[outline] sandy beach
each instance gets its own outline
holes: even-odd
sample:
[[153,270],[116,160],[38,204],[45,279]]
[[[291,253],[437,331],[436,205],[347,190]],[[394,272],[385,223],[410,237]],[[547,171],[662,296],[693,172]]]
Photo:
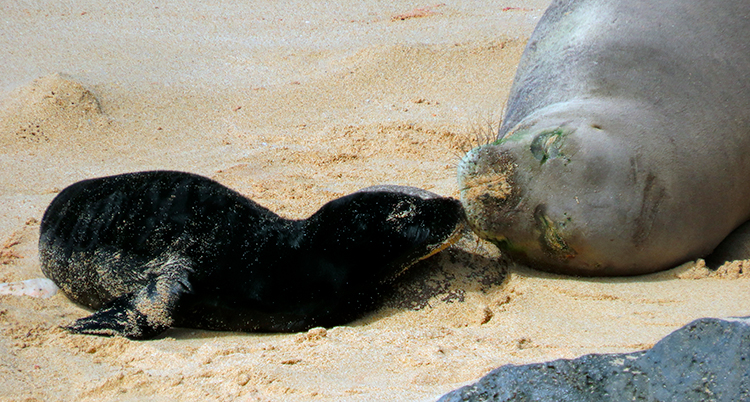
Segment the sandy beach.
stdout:
[[[0,7],[0,283],[41,277],[37,248],[39,222],[47,205],[62,188],[84,178],[151,169],[183,170],[211,177],[287,218],[306,218],[327,201],[374,184],[410,185],[457,198],[455,170],[459,158],[498,124],[521,53],[548,0],[423,3],[405,1],[319,2],[314,1],[194,2],[184,0],[142,3],[64,0],[15,2]],[[58,328],[90,313],[58,294],[49,299],[0,295],[0,401],[186,401],[430,401],[505,364],[520,364],[589,354],[643,350],[695,318],[747,315],[750,310],[750,261],[737,261],[710,273],[700,259],[658,274],[624,278],[574,278],[543,273],[508,262],[495,247],[467,233],[456,245],[412,267],[375,311],[348,325],[293,334],[251,334],[174,328],[152,341],[72,335]]]

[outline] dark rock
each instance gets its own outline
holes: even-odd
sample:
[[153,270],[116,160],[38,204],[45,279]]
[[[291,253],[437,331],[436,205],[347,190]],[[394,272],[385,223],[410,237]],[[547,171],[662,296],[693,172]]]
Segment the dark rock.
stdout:
[[492,371],[475,384],[455,390],[441,398],[438,402],[474,401],[750,401],[750,317],[721,319],[705,318],[696,320],[665,337],[649,350],[622,354],[593,354],[570,360],[562,359],[544,363],[518,366],[506,365]]

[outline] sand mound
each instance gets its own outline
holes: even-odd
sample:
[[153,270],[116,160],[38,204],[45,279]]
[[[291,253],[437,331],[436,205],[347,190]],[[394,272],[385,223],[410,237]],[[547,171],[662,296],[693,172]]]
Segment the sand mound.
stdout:
[[0,106],[0,146],[40,144],[59,144],[63,142],[78,142],[88,139],[87,135],[106,122],[96,97],[80,83],[63,74],[56,73],[38,79],[13,91]]

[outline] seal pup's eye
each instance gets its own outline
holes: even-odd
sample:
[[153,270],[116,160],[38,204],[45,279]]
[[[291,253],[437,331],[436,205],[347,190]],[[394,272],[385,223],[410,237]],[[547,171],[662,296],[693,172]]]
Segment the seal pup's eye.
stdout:
[[405,201],[399,201],[385,220],[392,222],[399,220],[406,219],[410,218],[415,216],[417,212],[416,207],[413,203]]

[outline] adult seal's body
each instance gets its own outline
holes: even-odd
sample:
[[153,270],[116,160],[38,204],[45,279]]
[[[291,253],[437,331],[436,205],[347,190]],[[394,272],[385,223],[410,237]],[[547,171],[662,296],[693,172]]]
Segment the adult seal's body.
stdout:
[[122,336],[143,340],[157,335],[173,325],[221,330],[254,331],[295,331],[347,322],[371,305],[382,285],[392,280],[413,263],[444,248],[458,234],[464,215],[459,201],[411,188],[394,186],[365,190],[328,202],[307,220],[287,220],[213,180],[187,173],[158,171],[120,175],[77,182],[63,190],[51,203],[42,219],[39,248],[43,272],[73,301],[99,311],[77,321],[68,328],[75,333]]
[[658,271],[710,253],[733,229],[750,218],[750,30],[750,6],[746,0],[671,0],[655,2],[643,0],[555,0],[541,19],[521,59],[497,142],[471,150],[460,163],[458,175],[462,201],[473,229],[513,257],[534,267],[560,273],[584,275],[630,275]]

